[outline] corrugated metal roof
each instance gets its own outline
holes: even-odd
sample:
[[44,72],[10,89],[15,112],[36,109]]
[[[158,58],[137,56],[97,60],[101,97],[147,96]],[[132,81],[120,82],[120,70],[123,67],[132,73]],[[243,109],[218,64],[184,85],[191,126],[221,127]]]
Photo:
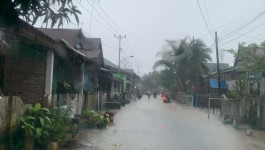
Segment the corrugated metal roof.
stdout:
[[118,66],[110,61],[104,58],[104,62],[105,66],[109,66],[115,68],[119,69],[118,68]]

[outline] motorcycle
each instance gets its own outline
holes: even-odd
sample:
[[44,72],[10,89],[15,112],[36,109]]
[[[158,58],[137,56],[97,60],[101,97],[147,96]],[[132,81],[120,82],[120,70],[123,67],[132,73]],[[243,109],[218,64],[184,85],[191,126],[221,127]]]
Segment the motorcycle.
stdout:
[[163,96],[162,98],[164,103],[169,103],[170,101],[170,97]]

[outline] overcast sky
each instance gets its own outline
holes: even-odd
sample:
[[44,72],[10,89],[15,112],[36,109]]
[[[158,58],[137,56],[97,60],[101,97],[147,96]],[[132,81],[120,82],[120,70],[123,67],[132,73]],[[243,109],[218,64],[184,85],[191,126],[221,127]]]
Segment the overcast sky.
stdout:
[[[160,51],[166,39],[177,40],[184,38],[188,36],[202,39],[213,51],[211,55],[214,63],[216,61],[215,50],[215,46],[212,46],[213,42],[213,38],[210,34],[205,24],[196,0],[100,0],[99,4],[102,8],[112,20],[111,23],[95,2],[94,6],[93,17],[90,25],[92,8],[88,1],[92,4],[94,0],[82,0],[81,3],[83,7],[81,7],[80,3],[76,2],[77,7],[83,12],[80,18],[80,26],[86,34],[102,39],[104,57],[117,64],[118,62],[118,48],[118,40],[114,37],[114,33],[123,35],[126,34],[127,38],[122,40],[122,48],[121,59],[128,61],[122,61],[122,66],[127,63],[127,67],[132,67],[137,73],[137,65],[140,65],[140,74],[142,75],[151,71],[154,63],[157,60],[156,53]],[[265,18],[262,13],[265,9],[265,0],[198,0],[207,24],[213,35],[214,31],[218,31],[218,35],[220,43],[220,50],[232,48],[236,49],[239,42],[245,42],[249,43],[253,42],[260,43],[265,37]],[[232,65],[234,60],[232,56],[227,53],[223,53],[223,58],[221,61]],[[70,24],[63,27],[67,28],[78,28],[74,25]],[[133,58],[122,59],[132,55],[135,57]],[[118,27],[115,32],[112,28],[117,28]],[[106,19],[104,20],[100,17],[102,16]],[[227,35],[226,38],[222,36]]]

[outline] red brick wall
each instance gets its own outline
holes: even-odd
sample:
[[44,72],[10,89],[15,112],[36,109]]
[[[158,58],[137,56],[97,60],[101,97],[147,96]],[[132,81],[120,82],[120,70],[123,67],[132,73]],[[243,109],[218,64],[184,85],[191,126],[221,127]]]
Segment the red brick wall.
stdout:
[[45,93],[45,89],[46,61],[45,59],[40,60],[20,59],[7,58],[6,60],[5,69],[5,80],[4,85],[7,95],[14,96],[19,96],[25,104],[33,104],[37,102],[43,103],[43,98]]

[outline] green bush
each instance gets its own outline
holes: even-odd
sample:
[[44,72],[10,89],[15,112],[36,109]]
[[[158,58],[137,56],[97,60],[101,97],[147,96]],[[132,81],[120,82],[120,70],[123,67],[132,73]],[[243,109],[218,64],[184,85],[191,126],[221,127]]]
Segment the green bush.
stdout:
[[91,120],[95,120],[98,114],[94,111],[92,110],[85,110],[87,111],[83,111],[83,115],[88,116]]
[[26,139],[33,139],[36,147],[45,147],[48,145],[49,141],[49,131],[48,133],[51,123],[51,119],[49,118],[50,112],[50,110],[46,108],[41,107],[41,105],[40,103],[36,103],[34,106],[29,108],[20,120],[21,124],[21,128],[24,129]]
[[110,118],[108,114],[99,114],[95,117],[97,118],[96,121],[97,124],[105,126],[110,123]]
[[67,126],[70,126],[71,122],[70,116],[71,112],[71,106],[69,105],[68,104],[67,108],[63,108],[61,105],[57,105],[57,106],[51,109],[51,116],[50,114],[51,121],[51,125],[49,129],[50,136],[50,140],[54,142],[58,142],[62,141],[65,137],[67,132]]
[[48,144],[52,141],[55,142],[59,142],[64,139],[65,136],[67,132],[67,127],[72,125],[71,124],[70,114],[71,112],[71,106],[69,105],[65,108],[64,108],[59,104],[54,108],[50,110],[46,108],[41,107],[41,103],[36,103],[34,106],[29,108],[20,120],[21,124],[20,128],[24,130],[25,136],[26,139],[30,139],[34,140],[34,147],[37,148],[47,148]]
[[241,97],[241,94],[236,91],[228,91],[227,95],[228,93],[227,97],[228,96],[229,99],[241,99],[242,95]]

